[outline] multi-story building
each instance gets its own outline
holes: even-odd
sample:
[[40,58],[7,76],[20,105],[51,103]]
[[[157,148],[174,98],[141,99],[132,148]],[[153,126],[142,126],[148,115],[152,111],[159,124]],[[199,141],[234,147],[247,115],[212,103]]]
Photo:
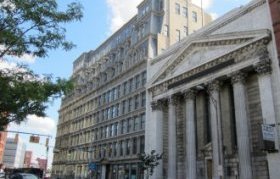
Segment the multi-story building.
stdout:
[[24,161],[24,167],[28,168],[32,165],[31,164],[33,153],[32,151],[27,151],[25,152]]
[[7,168],[22,168],[24,165],[24,157],[26,149],[26,144],[18,137],[14,138],[10,138],[8,137],[6,142],[5,149],[4,153],[3,162]]
[[52,171],[53,175],[57,175],[68,178],[79,177],[86,177],[89,172],[88,167],[91,163],[93,174],[98,178],[143,178],[143,173],[138,166],[138,159],[137,154],[143,152],[145,147],[145,123],[146,91],[145,87],[147,72],[147,62],[152,58],[160,54],[170,46],[201,27],[211,19],[209,15],[205,13],[202,16],[201,8],[189,3],[185,0],[144,0],[138,7],[138,14],[122,27],[95,50],[83,54],[74,62],[73,75],[72,77],[76,83],[76,87],[73,93],[62,100],[62,104],[59,113],[59,118]]
[[45,173],[47,170],[47,166],[48,160],[46,159],[38,158],[36,159],[38,163],[38,168],[42,169]]
[[7,132],[0,132],[0,163],[4,162],[3,161],[3,158],[5,147],[7,136]]
[[165,174],[171,179],[181,178],[196,179],[223,178],[232,179],[236,178],[245,179],[278,179],[280,175],[279,133],[280,129],[280,72],[277,48],[279,34],[276,30],[277,26],[275,16],[279,15],[279,6],[275,4],[271,19],[268,1],[272,6],[272,1],[262,0],[253,0],[245,6],[235,9],[188,37],[177,45],[172,47],[163,54],[151,60],[147,69],[147,99],[146,114],[150,119],[146,121],[145,136],[145,151],[155,150],[165,154],[155,171],[151,179],[162,179]]

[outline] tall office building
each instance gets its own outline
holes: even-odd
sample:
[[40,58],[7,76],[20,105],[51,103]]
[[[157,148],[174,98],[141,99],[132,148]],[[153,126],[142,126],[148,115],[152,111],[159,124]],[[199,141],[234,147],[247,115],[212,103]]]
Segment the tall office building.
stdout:
[[26,148],[26,144],[19,138],[9,138],[8,136],[6,143],[4,155],[3,160],[3,162],[7,168],[22,168],[24,165],[24,159]]
[[3,158],[5,147],[7,136],[7,132],[0,132],[0,163],[4,162],[3,161]]
[[74,92],[62,100],[62,104],[59,113],[59,118],[52,171],[53,176],[58,176],[68,178],[80,177],[82,178],[89,175],[89,163],[93,170],[92,174],[99,178],[108,178],[113,179],[120,178],[143,178],[143,171],[139,170],[137,154],[145,151],[145,125],[146,91],[145,87],[147,75],[147,64],[151,58],[159,55],[169,47],[198,29],[211,20],[210,16],[206,13],[202,14],[201,8],[194,5],[185,0],[144,0],[138,7],[138,13],[128,22],[96,49],[83,54],[74,62],[73,73],[72,77],[76,83]]

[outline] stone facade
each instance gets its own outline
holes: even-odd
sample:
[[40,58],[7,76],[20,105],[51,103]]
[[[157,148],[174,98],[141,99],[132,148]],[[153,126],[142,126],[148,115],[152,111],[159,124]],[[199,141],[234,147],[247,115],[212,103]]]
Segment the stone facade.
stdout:
[[[82,54],[74,63],[73,73],[72,77],[75,83],[75,89],[73,93],[63,99],[59,114],[52,175],[64,178],[85,178],[91,175],[103,179],[108,178],[112,179],[133,178],[144,178],[144,173],[138,166],[139,163],[137,154],[144,152],[145,139],[146,103],[146,96],[147,62],[164,51],[171,45],[180,41],[186,36],[192,33],[203,25],[208,23],[211,19],[208,14],[204,13],[202,21],[201,9],[185,0],[144,0],[138,7],[138,14],[109,38],[95,50]],[[95,166],[91,174],[88,168],[90,163]],[[162,127],[167,128],[167,123]],[[183,146],[182,139],[180,142]],[[167,170],[168,166],[164,166]]]
[[[194,179],[224,178],[259,179],[271,178],[278,179],[280,174],[277,169],[280,163],[279,144],[279,119],[280,104],[279,100],[280,78],[279,64],[276,52],[275,40],[271,35],[273,31],[268,3],[264,0],[254,0],[247,5],[231,11],[207,26],[191,35],[183,41],[168,50],[148,63],[148,80],[147,85],[148,89],[146,115],[151,117],[146,122],[145,136],[151,136],[146,139],[146,151],[154,150],[159,151],[164,151],[163,165],[160,164],[152,178],[157,179],[167,178],[172,179],[179,179],[183,178]],[[161,111],[150,110],[149,103],[168,99],[175,95],[182,99],[174,106],[170,105]],[[166,130],[171,134],[177,134],[165,137],[165,132],[159,132],[168,120],[168,124],[176,123],[176,128],[168,126]],[[264,128],[268,126],[272,129],[272,136],[269,143],[263,135]],[[172,160],[171,154],[169,150],[176,150],[176,161]],[[171,162],[176,165],[176,173],[170,170]],[[169,144],[172,140],[176,141],[176,148]],[[169,115],[174,112],[175,107],[175,115]],[[258,16],[258,19],[251,18]],[[165,115],[155,115],[161,113]],[[158,135],[163,133],[163,137]],[[155,135],[154,131],[158,131]]]

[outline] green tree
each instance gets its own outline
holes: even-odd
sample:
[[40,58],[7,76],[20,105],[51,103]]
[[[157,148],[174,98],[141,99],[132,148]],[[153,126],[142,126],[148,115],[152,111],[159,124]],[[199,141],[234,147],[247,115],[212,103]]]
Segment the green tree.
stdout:
[[152,176],[154,172],[155,166],[156,168],[159,164],[159,161],[163,159],[162,158],[163,154],[157,154],[155,150],[152,150],[150,154],[142,153],[138,154],[138,158],[140,161],[140,168],[141,168],[145,171],[147,172],[146,178],[148,179],[150,175],[151,176]]
[[[75,21],[79,21],[83,17],[81,4],[75,2],[68,4],[67,9],[63,11],[59,10],[56,0],[0,0],[0,61],[4,61],[7,56],[16,56],[20,58],[23,55],[28,54],[37,57],[47,57],[49,50],[60,48],[65,50],[69,50],[74,47],[73,43],[66,40],[65,34],[66,30],[62,25]],[[73,85],[70,81],[58,78],[55,80],[48,76],[42,77],[36,74],[27,67],[18,66],[15,70],[0,70],[0,128],[2,128],[11,122],[19,123],[26,119],[27,115],[32,115],[45,116],[45,110],[47,107],[47,103],[51,98],[55,98],[66,94],[73,89]]]

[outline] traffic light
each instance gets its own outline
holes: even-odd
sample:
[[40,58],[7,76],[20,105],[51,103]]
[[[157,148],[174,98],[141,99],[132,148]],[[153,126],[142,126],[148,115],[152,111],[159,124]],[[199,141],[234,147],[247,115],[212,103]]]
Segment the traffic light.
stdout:
[[31,137],[30,135],[30,138],[29,142],[32,143],[39,143],[40,139],[40,138],[41,137],[37,136],[32,135]]

